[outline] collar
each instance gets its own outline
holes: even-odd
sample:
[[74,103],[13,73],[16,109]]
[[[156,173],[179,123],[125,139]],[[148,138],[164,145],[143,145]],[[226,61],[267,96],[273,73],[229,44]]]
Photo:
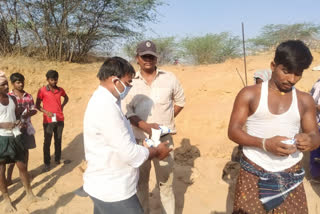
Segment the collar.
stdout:
[[98,87],[99,92],[100,91],[104,94],[110,99],[114,102],[118,104],[119,103],[119,99],[118,99],[106,88],[100,85]]
[[[50,91],[49,85],[46,85],[46,90],[49,91]],[[60,87],[57,86],[56,90],[60,91]]]
[[[135,77],[133,78],[136,79],[144,79],[141,73],[141,70],[138,70],[136,73]],[[156,74],[155,79],[161,74],[165,73],[165,71],[158,69],[156,69]]]
[[[24,91],[22,98],[23,97],[29,96],[28,95],[28,93]],[[15,96],[17,96],[12,89],[9,93]]]

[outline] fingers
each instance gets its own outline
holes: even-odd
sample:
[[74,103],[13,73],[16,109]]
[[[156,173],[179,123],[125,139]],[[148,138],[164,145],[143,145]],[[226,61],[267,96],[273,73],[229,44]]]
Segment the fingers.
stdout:
[[149,147],[145,140],[143,142],[143,146],[147,148]]
[[296,153],[297,148],[294,146],[290,145],[288,148],[284,148],[280,147],[277,149],[277,153],[282,156],[287,156],[294,153],[295,151]]

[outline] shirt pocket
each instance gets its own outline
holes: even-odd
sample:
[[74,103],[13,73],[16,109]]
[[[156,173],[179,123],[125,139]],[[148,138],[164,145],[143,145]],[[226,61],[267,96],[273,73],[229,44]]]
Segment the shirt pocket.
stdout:
[[169,88],[155,88],[152,90],[153,94],[152,97],[154,102],[160,104],[166,104],[172,101],[172,90]]

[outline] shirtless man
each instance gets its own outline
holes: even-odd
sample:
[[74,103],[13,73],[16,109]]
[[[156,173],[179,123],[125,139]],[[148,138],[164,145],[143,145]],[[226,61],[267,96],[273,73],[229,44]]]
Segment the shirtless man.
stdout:
[[[301,167],[302,152],[313,150],[320,146],[320,137],[317,126],[314,101],[309,94],[295,89],[294,85],[302,78],[303,71],[309,67],[313,58],[307,46],[299,40],[290,40],[280,44],[277,48],[274,59],[271,63],[272,76],[269,81],[243,88],[239,93],[236,98],[230,120],[228,134],[230,139],[243,147],[243,157],[240,161],[241,167],[235,192],[234,213],[266,213],[270,212],[281,213],[308,213],[306,197],[302,181],[304,176],[304,171]],[[243,126],[247,126],[244,132]]]

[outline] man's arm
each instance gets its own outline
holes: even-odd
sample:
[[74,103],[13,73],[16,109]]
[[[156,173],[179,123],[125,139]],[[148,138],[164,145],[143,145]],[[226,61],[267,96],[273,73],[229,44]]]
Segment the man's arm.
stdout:
[[131,124],[141,129],[145,132],[149,134],[150,136],[152,133],[152,132],[151,128],[155,129],[159,129],[159,124],[155,123],[147,123],[138,117],[139,116],[134,115],[129,118]]
[[175,117],[180,113],[183,108],[185,104],[185,100],[184,91],[180,83],[176,77],[174,77],[175,79],[173,88],[173,92],[174,110],[174,117]]
[[251,136],[244,131],[243,128],[246,122],[249,115],[250,107],[250,101],[252,97],[251,93],[248,88],[245,88],[240,91],[235,100],[233,108],[230,119],[228,130],[228,135],[229,139],[240,145],[247,146],[257,147],[263,149],[262,144],[262,138]]
[[65,94],[64,99],[64,100],[61,106],[61,107],[63,111],[64,106],[68,103],[69,99],[70,98],[66,95],[68,94]]
[[320,136],[316,119],[316,106],[314,105],[314,101],[313,99],[309,94],[305,93],[301,93],[302,106],[303,112],[301,116],[301,126],[303,133],[297,134],[295,138],[297,142],[297,148],[301,151],[305,152],[306,151],[311,151],[318,148],[320,145]]
[[53,115],[53,113],[48,111],[44,109],[41,105],[42,100],[38,97],[37,96],[36,105],[36,109],[37,109],[41,112],[42,112],[48,116],[48,117],[52,117]]
[[[257,85],[251,86],[245,88],[240,91],[236,98],[230,120],[229,124],[228,133],[229,139],[230,139],[240,145],[260,148],[263,149],[263,139],[258,137],[252,136],[246,133],[243,129],[248,117],[254,112],[250,110],[250,104],[256,96],[256,93],[254,93],[254,87],[260,87]],[[282,136],[274,136],[276,137],[269,138],[265,140],[265,150],[279,156],[286,156],[295,152],[297,147],[281,143],[282,140],[287,140],[287,138]]]
[[180,113],[183,108],[183,107],[176,105],[174,105],[174,117],[175,117]]

